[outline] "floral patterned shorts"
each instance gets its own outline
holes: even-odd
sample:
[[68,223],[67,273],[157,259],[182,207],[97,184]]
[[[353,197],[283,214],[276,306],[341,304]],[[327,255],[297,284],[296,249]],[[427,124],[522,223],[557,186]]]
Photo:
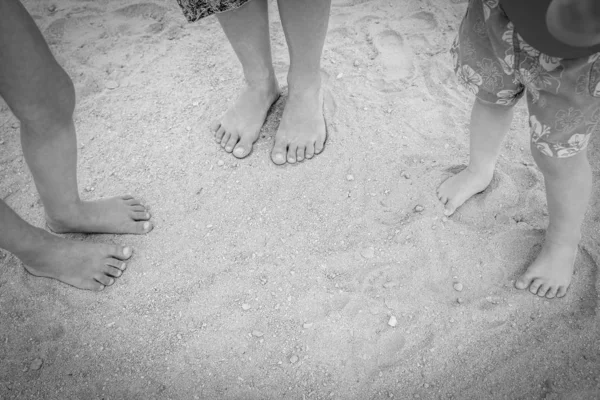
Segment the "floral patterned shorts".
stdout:
[[182,9],[185,16],[189,22],[193,22],[216,13],[219,13],[231,10],[242,6],[250,0],[176,0]]
[[547,56],[526,43],[516,31],[499,4],[499,0],[470,0],[467,11],[451,50],[455,63],[455,69],[460,81],[482,101],[501,105],[512,106],[526,93],[532,142],[541,153],[554,157],[569,157],[585,149],[592,134],[600,131],[600,52],[586,58],[572,59],[563,59]]

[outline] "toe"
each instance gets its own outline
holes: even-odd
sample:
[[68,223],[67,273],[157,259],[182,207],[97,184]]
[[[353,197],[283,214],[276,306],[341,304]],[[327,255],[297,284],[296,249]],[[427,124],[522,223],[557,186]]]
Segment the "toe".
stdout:
[[276,142],[271,154],[272,161],[276,164],[279,165],[285,164],[286,160],[286,146],[284,143],[280,143]]
[[304,160],[305,156],[305,151],[306,151],[304,146],[301,146],[297,148],[296,153],[296,158],[298,162],[300,162]]
[[221,126],[216,130],[215,134],[215,138],[216,142],[220,143],[222,140],[222,139],[226,132],[224,128]]
[[565,296],[567,291],[567,287],[563,286],[560,286],[558,289],[557,293],[557,297],[560,298],[564,297]]
[[121,269],[119,270],[123,271],[127,268],[127,264],[124,262],[120,260],[114,258],[110,258],[106,261],[106,265],[116,268]]
[[221,147],[225,148],[225,147],[231,136],[231,133],[229,132],[225,132],[224,135],[223,135],[220,143]]
[[543,282],[540,278],[533,280],[533,281],[529,287],[529,291],[533,294],[537,294],[539,288],[542,286]]
[[447,200],[445,204],[444,213],[446,216],[450,216],[456,211],[456,207],[452,201],[451,200]]
[[291,164],[297,163],[296,162],[296,154],[298,147],[293,145],[291,145],[288,147],[287,158],[287,162]]
[[99,274],[99,275],[95,277],[95,280],[105,286],[109,286],[115,283],[115,279],[104,274]]
[[242,138],[237,144],[234,149],[233,151],[233,155],[237,158],[243,158],[249,155],[252,148],[253,144],[250,140]]
[[135,212],[131,212],[130,214],[132,219],[136,221],[144,221],[149,220],[151,216],[150,213],[143,211],[145,212],[141,212],[137,211]]
[[550,285],[547,283],[543,283],[539,288],[537,292],[537,295],[540,297],[545,297],[550,288]]
[[122,274],[122,270],[115,268],[111,266],[107,266],[104,272],[107,276],[117,278],[121,276]]
[[236,133],[232,133],[230,136],[230,137],[225,146],[225,150],[230,153],[232,152],[235,146],[236,146],[240,139],[239,135]]
[[307,159],[310,159],[314,157],[315,153],[315,144],[316,143],[312,142],[306,145],[305,156]]
[[526,273],[525,273],[519,277],[515,283],[515,287],[518,289],[522,290],[528,288],[533,278],[532,276],[528,275],[527,271]]
[[132,200],[135,198],[131,195],[127,194],[128,195],[124,195],[120,197],[121,199],[126,201],[128,200]]
[[144,205],[138,199],[134,198],[129,198],[131,199],[124,199],[126,204],[129,206],[135,207],[139,206],[144,207]]
[[216,132],[221,128],[221,124],[219,120],[216,120],[212,122],[210,128],[212,131]]
[[111,246],[108,252],[108,255],[119,260],[125,260],[130,258],[133,252],[131,248],[132,247],[126,247],[120,246],[116,245],[118,246]]
[[132,205],[131,207],[130,205],[130,210],[136,212],[145,212],[146,210],[146,208],[144,206],[140,205]]
[[140,222],[136,222],[136,231],[140,234],[145,234],[149,232],[153,229],[153,225],[151,222],[147,221],[141,222],[143,221],[138,221]]
[[323,141],[317,141],[315,144],[315,154],[319,154],[324,150],[325,142]]
[[557,288],[556,286],[552,286],[548,291],[546,294],[546,298],[551,299],[555,297],[556,297],[557,292]]

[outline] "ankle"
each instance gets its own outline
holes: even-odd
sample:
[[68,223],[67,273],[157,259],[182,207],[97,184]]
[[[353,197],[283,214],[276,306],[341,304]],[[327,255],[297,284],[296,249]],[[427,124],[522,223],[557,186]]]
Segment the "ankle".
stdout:
[[563,246],[576,247],[581,240],[582,235],[580,229],[555,229],[551,225],[546,229],[545,241],[545,245],[553,246]]
[[493,176],[495,168],[495,163],[476,163],[470,162],[466,168],[467,171],[473,175],[489,177],[491,179]]
[[290,94],[295,93],[310,93],[314,94],[319,92],[322,86],[322,82],[320,73],[311,75],[307,74],[297,76],[290,73],[288,76],[288,87]]
[[58,207],[45,207],[45,215],[47,224],[52,228],[54,226],[61,226],[67,224],[74,219],[77,219],[81,211],[82,200],[78,199],[71,202],[66,203]]
[[261,74],[245,75],[245,82],[247,87],[255,90],[266,91],[264,92],[272,91],[273,87],[278,87],[278,82],[273,72],[265,74]]

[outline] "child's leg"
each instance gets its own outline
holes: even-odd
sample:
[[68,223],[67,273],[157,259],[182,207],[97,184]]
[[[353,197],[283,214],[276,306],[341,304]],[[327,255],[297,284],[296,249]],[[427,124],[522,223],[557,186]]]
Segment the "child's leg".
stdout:
[[592,182],[592,174],[585,150],[567,158],[559,158],[546,156],[539,151],[536,146],[532,145],[532,153],[537,164],[544,176],[549,216],[549,225],[546,232],[545,240],[540,253],[524,274],[520,276],[515,285],[519,289],[529,288],[530,292],[539,296],[551,298],[564,296],[571,281],[577,249],[581,236],[580,230],[590,197]]
[[[72,118],[74,103],[74,93],[71,81],[56,62],[37,27],[23,6],[16,0],[2,0],[0,6],[0,94],[21,122],[21,136],[24,154],[45,208],[49,226],[56,231],[130,233],[147,233],[151,228],[146,209],[130,196],[114,198],[96,202],[82,202],[79,197],[76,176],[76,141]],[[116,246],[99,245],[64,240],[25,223],[4,203],[0,201],[0,246],[18,256],[27,266],[29,271],[36,275],[55,278],[78,287],[88,289],[99,289],[114,282],[113,277],[119,276],[124,266],[123,260],[130,257],[132,250]]]
[[141,234],[150,231],[149,215],[143,206],[130,196],[108,199],[96,202],[82,202],[79,197],[76,174],[77,153],[75,130],[72,117],[75,101],[74,89],[70,79],[54,58],[33,20],[18,0],[7,0],[0,3],[0,93],[21,123],[21,140],[25,157],[44,205],[49,227],[58,232],[131,233]]
[[326,127],[323,112],[323,97],[321,86],[320,63],[329,20],[331,0],[278,0],[280,14],[290,54],[290,67],[288,77],[289,95],[279,128],[275,138],[275,143],[270,156],[275,164],[293,163],[309,159],[323,150],[326,139]]
[[476,99],[471,113],[470,130],[470,159],[467,168],[443,182],[439,187],[437,193],[440,200],[445,206],[445,214],[450,215],[470,197],[482,191],[488,186],[492,179],[495,166],[501,147],[501,143],[509,130],[513,115],[513,107],[495,104]]
[[218,120],[213,123],[212,127],[215,132],[215,139],[228,152],[233,152],[234,157],[243,158],[251,152],[253,144],[259,137],[259,133],[270,107],[279,97],[280,91],[272,64],[269,30],[268,7],[266,0],[252,0],[239,8],[218,14],[217,17],[229,41],[242,65],[246,84],[235,104]]

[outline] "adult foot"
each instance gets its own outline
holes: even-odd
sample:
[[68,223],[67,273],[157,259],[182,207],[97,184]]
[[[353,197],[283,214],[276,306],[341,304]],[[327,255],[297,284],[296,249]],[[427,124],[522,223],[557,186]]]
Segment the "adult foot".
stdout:
[[456,175],[452,176],[443,182],[439,187],[437,191],[438,198],[444,205],[444,212],[446,216],[450,216],[467,200],[474,195],[485,190],[490,183],[493,176],[493,168],[473,171],[469,166]]
[[323,151],[327,135],[325,119],[323,113],[323,91],[319,88],[307,88],[303,90],[290,92],[276,137],[271,157],[275,164],[281,165],[287,162],[292,163],[312,158]]
[[250,154],[253,145],[259,137],[259,132],[266,118],[268,111],[272,105],[280,97],[280,90],[277,80],[273,77],[261,85],[249,85],[243,90],[235,103],[228,110],[221,119],[216,121],[211,125],[215,133],[215,140],[229,153],[233,152],[233,155],[238,158],[243,158]]
[[59,215],[46,215],[47,226],[54,232],[59,233],[103,233],[126,234],[146,234],[152,229],[152,224],[148,221],[151,215],[140,201],[131,196],[127,195],[93,201],[81,201],[65,210]]
[[78,288],[90,290],[101,290],[113,284],[116,278],[121,276],[126,267],[125,261],[131,257],[132,253],[131,248],[116,245],[100,244],[63,239],[40,229],[36,229],[35,237],[31,242],[35,244],[26,247],[30,248],[16,255],[25,265],[26,270],[35,276],[53,278]]
[[548,298],[563,297],[566,293],[571,281],[577,252],[577,245],[572,245],[558,244],[547,241],[544,244],[540,253],[536,259],[528,268],[525,273],[520,276],[515,283],[515,287],[522,290],[528,288],[530,292],[539,296]]

